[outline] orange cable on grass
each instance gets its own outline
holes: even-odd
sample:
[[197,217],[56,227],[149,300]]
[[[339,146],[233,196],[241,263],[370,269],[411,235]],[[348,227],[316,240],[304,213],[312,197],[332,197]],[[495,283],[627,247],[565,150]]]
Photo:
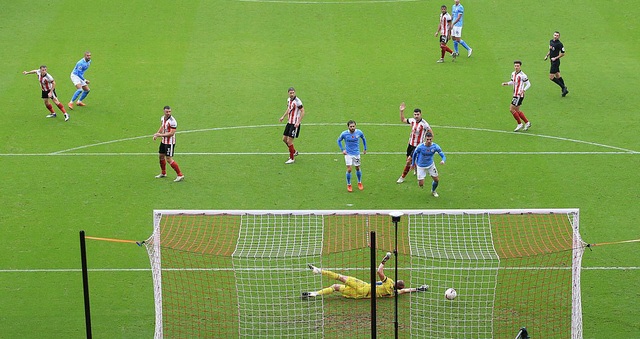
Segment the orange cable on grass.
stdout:
[[628,240],[611,242],[597,243],[592,244],[588,244],[587,247],[592,247],[606,245],[620,244],[627,243],[640,242],[640,239],[635,239],[633,240]]
[[117,242],[124,243],[134,243],[140,246],[145,243],[143,242],[145,241],[139,242],[139,241],[120,239],[106,238],[87,236],[84,237],[87,239],[103,241]]

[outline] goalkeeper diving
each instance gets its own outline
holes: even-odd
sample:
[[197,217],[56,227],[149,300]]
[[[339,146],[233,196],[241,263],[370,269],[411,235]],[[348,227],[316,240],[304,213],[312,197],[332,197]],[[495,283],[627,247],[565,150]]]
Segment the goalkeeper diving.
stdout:
[[[363,281],[354,277],[342,275],[334,272],[316,267],[308,263],[308,267],[312,270],[314,274],[321,274],[330,278],[341,281],[344,284],[334,284],[329,287],[324,288],[316,292],[302,292],[302,298],[309,298],[326,295],[336,292],[340,292],[343,297],[354,299],[371,298],[371,284]],[[423,292],[428,290],[429,285],[423,285],[417,288],[405,288],[405,284],[403,280],[399,280],[395,283],[390,277],[385,276],[384,271],[385,263],[390,259],[392,254],[388,252],[378,267],[377,273],[380,280],[376,284],[376,297],[388,297],[394,295],[394,284],[399,294],[415,292]]]

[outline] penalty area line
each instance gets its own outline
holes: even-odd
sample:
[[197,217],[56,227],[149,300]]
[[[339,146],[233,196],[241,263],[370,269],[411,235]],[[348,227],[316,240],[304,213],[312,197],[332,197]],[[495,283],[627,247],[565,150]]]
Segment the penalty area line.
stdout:
[[[590,152],[572,151],[542,151],[538,152],[528,151],[487,151],[481,152],[459,151],[449,151],[445,154],[460,155],[478,155],[482,156],[487,155],[635,155],[640,153],[636,152],[620,151]],[[50,157],[55,156],[157,156],[158,152],[113,152],[97,153],[94,152],[90,153],[36,153],[14,154],[0,154],[0,156],[22,156],[31,157],[46,156]],[[215,156],[238,156],[236,155],[251,156],[276,156],[288,155],[288,153],[280,152],[182,152],[178,155]],[[299,154],[300,156],[309,155],[326,155],[343,156],[338,152],[307,152]],[[404,155],[406,152],[367,152],[367,155]]]

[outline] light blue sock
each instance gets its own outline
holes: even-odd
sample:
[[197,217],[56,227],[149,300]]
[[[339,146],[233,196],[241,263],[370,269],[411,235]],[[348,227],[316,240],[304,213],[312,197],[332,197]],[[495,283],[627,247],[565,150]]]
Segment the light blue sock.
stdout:
[[358,182],[360,183],[362,179],[362,172],[359,170],[356,171]]
[[80,97],[80,101],[81,101],[88,95],[90,91],[82,91],[82,95]]
[[72,97],[71,102],[74,102],[83,91],[82,89],[79,89],[75,91]]
[[459,42],[456,40],[454,40],[454,52],[457,54],[459,51]]
[[351,172],[346,172],[346,176],[347,184],[350,185],[351,183]]
[[472,47],[468,46],[464,40],[461,40],[460,43],[465,49],[470,50],[471,48]]
[[440,182],[433,181],[432,184],[432,192],[436,191],[437,186],[438,188],[438,183]]

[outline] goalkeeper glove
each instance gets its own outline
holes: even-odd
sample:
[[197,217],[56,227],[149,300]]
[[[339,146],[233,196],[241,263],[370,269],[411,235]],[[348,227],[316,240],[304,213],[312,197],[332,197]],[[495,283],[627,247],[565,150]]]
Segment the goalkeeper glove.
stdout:
[[383,265],[385,263],[391,258],[392,254],[391,252],[387,252],[385,256],[382,261]]
[[429,286],[425,284],[426,285],[423,285],[417,288],[418,293],[419,292],[423,292],[428,290]]

